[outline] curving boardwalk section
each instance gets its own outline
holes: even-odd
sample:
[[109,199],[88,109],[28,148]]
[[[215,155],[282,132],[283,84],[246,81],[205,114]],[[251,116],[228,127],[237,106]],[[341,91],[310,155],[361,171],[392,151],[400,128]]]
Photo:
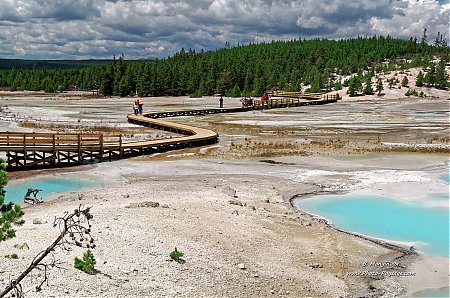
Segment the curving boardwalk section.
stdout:
[[218,134],[212,130],[165,121],[157,118],[162,116],[156,116],[157,113],[146,113],[140,116],[132,115],[128,115],[128,120],[130,123],[162,130],[169,131],[184,135],[185,136],[166,139],[162,139],[143,141],[131,142],[123,143],[121,147],[125,154],[129,151],[137,150],[141,153],[143,152],[154,151],[155,148],[157,152],[168,151],[163,149],[174,149],[199,146],[205,145],[217,142],[218,138]]
[[185,148],[203,146],[216,143],[219,137],[217,133],[211,130],[162,120],[161,118],[184,116],[207,115],[207,114],[243,112],[255,109],[274,108],[309,105],[325,104],[337,101],[336,97],[324,98],[308,95],[299,95],[290,94],[275,97],[264,105],[256,99],[253,107],[241,107],[219,108],[199,109],[145,113],[141,115],[128,115],[128,122],[139,125],[177,133],[183,136],[163,139],[122,142],[122,135],[85,134],[65,133],[34,133],[0,132],[0,151],[6,152],[7,166],[8,170],[20,170],[33,168],[70,166],[136,156]]

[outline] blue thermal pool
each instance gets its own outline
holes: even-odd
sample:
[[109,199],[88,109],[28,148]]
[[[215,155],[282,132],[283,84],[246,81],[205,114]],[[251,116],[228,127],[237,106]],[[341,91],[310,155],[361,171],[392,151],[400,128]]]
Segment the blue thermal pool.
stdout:
[[11,182],[5,187],[6,193],[5,199],[5,203],[12,202],[19,203],[23,203],[23,198],[26,193],[28,188],[41,189],[42,191],[37,194],[37,198],[43,198],[44,200],[54,193],[74,191],[99,185],[98,181],[89,180],[85,179],[63,178],[49,177],[51,178],[44,178],[34,179],[22,182],[17,183]]
[[448,198],[448,194],[436,194],[423,201],[413,203],[405,202],[382,196],[353,195],[331,196],[318,197],[297,201],[297,208],[324,217],[332,221],[335,226],[344,230],[358,233],[378,238],[395,241],[412,243],[416,249],[430,255],[445,257],[449,257],[449,208],[444,206],[433,207],[433,201],[441,201]]

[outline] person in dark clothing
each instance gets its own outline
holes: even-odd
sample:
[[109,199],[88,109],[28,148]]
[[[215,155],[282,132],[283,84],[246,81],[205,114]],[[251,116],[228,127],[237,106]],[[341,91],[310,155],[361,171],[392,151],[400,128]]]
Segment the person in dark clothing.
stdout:
[[220,96],[219,103],[220,108],[223,108],[223,98],[224,97]]
[[266,93],[265,96],[266,101],[266,105],[267,109],[272,108],[272,99],[270,98],[268,93]]

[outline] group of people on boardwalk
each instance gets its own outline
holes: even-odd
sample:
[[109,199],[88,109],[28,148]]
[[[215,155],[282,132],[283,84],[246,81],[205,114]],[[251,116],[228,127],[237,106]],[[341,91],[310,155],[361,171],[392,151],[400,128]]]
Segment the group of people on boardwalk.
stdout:
[[142,115],[143,109],[143,105],[138,98],[134,103],[133,108],[134,114],[137,115],[139,114]]
[[254,103],[253,105],[253,98],[251,97],[242,97],[240,100],[241,103],[243,108],[253,107]]
[[[260,108],[261,110],[266,109],[272,108],[272,98],[268,93],[264,93],[266,94],[263,94],[260,100],[259,105],[257,100],[256,108]],[[243,108],[255,108],[255,104],[252,96],[249,97],[242,97],[240,100],[241,103]],[[223,109],[223,105],[224,99],[223,101],[223,96],[220,96],[219,101],[219,107]]]

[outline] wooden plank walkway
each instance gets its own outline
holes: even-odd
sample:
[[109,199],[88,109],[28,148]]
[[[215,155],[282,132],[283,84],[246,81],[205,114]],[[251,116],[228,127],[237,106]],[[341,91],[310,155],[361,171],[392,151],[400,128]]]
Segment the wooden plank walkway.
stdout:
[[295,94],[291,93],[273,96],[263,108],[260,100],[255,100],[253,107],[239,107],[199,109],[145,113],[141,115],[128,115],[128,122],[139,125],[177,133],[184,136],[164,139],[122,142],[122,135],[85,134],[67,133],[38,133],[0,132],[0,151],[6,152],[7,166],[8,171],[36,168],[61,167],[124,158],[141,155],[212,144],[218,141],[218,134],[212,130],[161,120],[161,118],[171,117],[243,112],[252,110],[333,103],[337,101],[335,96],[327,97],[321,97],[315,94]]

